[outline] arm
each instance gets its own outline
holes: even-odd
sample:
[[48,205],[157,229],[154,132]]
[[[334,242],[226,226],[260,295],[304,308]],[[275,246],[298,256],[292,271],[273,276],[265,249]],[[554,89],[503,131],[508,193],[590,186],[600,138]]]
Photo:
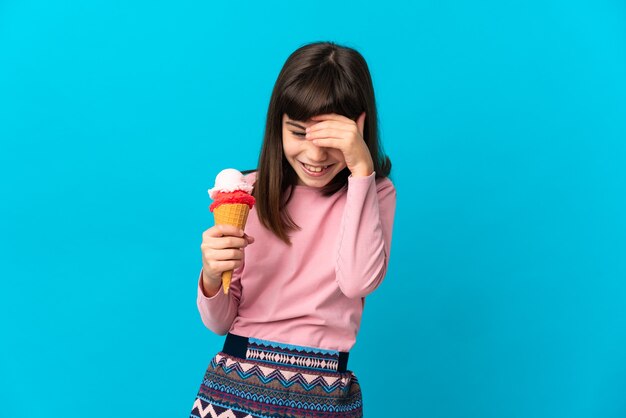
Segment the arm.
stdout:
[[219,335],[225,335],[229,330],[237,314],[241,292],[241,286],[240,277],[243,269],[243,265],[233,271],[232,280],[229,288],[229,292],[226,296],[221,285],[218,291],[213,296],[207,297],[204,291],[202,281],[202,268],[199,275],[197,294],[197,305],[202,321],[207,328]]
[[392,232],[396,202],[396,191],[390,180],[386,179],[376,184],[374,171],[369,176],[349,177],[346,205],[340,227],[336,264],[336,280],[342,292],[349,298],[364,297],[375,290],[381,283],[386,273],[389,260]]

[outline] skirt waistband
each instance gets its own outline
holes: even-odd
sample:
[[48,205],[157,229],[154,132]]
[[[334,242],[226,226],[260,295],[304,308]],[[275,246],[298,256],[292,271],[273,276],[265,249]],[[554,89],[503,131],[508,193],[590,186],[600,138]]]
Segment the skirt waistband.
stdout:
[[349,353],[338,351],[281,343],[249,337],[246,337],[228,333],[224,345],[222,352],[235,357],[274,364],[304,368],[315,370],[322,370],[342,372],[346,372],[349,355]]

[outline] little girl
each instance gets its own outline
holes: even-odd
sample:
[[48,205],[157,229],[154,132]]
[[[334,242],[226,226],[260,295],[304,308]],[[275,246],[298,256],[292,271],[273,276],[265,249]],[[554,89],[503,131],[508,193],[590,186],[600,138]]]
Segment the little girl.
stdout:
[[[243,172],[257,202],[248,215],[246,232],[230,225],[215,225],[204,232],[201,246],[203,266],[198,281],[197,305],[204,325],[217,334],[226,336],[224,347],[210,361],[191,411],[191,417],[363,417],[363,400],[357,377],[348,367],[349,352],[355,343],[366,297],[380,285],[387,271],[396,201],[396,190],[389,178],[391,162],[382,152],[378,138],[377,115],[373,87],[367,64],[358,51],[330,42],[319,42],[303,46],[289,56],[276,81],[269,104],[264,139],[257,169]],[[234,269],[228,295],[222,291],[221,273]]]

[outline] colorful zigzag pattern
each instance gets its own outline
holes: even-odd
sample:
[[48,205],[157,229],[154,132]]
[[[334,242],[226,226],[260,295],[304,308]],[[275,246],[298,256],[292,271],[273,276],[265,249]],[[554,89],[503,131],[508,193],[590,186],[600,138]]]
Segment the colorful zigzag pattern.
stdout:
[[262,383],[267,384],[275,380],[279,381],[284,387],[289,387],[295,384],[301,385],[303,389],[309,391],[318,386],[322,388],[325,392],[330,393],[338,389],[345,389],[351,381],[355,379],[343,374],[334,373],[331,375],[324,375],[308,373],[296,370],[279,369],[256,364],[252,362],[240,362],[228,356],[218,354],[212,359],[213,367],[222,367],[226,374],[236,372],[241,379],[245,380],[255,375]]
[[[241,359],[222,352],[218,353],[210,362],[192,408],[191,417],[196,418],[342,418],[362,417],[362,402],[360,386],[356,377],[351,371],[341,372],[326,370],[315,370],[314,367],[333,359],[330,353],[313,353],[312,357],[307,357],[294,348],[274,347],[268,353],[268,362],[260,361],[264,359]],[[302,355],[304,365],[289,362],[291,355]],[[288,360],[288,364],[268,364],[277,358],[281,362]],[[257,345],[250,344],[247,350],[258,349]]]

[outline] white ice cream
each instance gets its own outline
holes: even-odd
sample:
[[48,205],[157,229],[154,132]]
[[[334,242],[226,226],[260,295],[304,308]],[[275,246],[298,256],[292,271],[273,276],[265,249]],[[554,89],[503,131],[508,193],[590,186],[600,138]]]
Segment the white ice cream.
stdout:
[[233,192],[239,190],[250,193],[254,187],[246,182],[243,174],[235,169],[229,168],[221,171],[216,177],[215,183],[214,187],[208,190],[209,195],[213,200],[217,192]]

